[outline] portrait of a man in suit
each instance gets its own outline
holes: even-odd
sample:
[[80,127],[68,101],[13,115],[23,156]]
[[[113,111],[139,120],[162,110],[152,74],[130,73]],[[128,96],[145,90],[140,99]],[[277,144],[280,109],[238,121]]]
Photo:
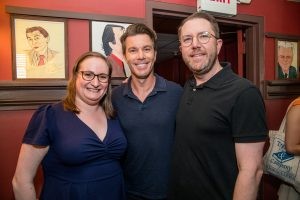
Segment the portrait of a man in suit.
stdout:
[[296,66],[293,66],[293,62],[294,58],[297,62],[297,48],[293,42],[287,41],[278,41],[277,44],[277,78],[280,79],[296,79],[298,76],[297,63],[296,61]]
[[52,49],[47,45],[50,41],[50,36],[46,29],[40,26],[34,26],[26,28],[26,35],[27,41],[31,49],[25,51],[27,55],[27,61],[26,78],[65,78],[64,72],[64,68],[63,63],[60,63],[59,60],[60,52]]
[[14,54],[13,58],[14,78],[17,79],[66,79],[68,73],[66,69],[67,64],[66,51],[66,27],[65,20],[61,19],[56,19],[50,20],[39,17],[35,19],[34,17],[27,18],[25,17],[14,17],[13,22],[14,22],[13,29]]

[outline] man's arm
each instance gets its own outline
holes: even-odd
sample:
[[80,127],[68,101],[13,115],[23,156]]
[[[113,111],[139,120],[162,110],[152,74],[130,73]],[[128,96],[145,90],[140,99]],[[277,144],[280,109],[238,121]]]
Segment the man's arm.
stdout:
[[237,161],[239,171],[234,190],[233,200],[254,200],[256,199],[260,182],[263,172],[262,163],[263,149],[265,142],[257,142],[253,143],[236,143],[235,146]]

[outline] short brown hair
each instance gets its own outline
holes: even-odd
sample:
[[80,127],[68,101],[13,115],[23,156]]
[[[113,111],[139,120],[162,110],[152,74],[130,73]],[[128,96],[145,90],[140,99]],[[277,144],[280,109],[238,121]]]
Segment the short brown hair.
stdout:
[[37,26],[32,26],[34,27],[30,27],[26,29],[26,34],[29,33],[31,33],[35,31],[39,31],[46,39],[49,35],[49,34],[43,27]]
[[178,36],[180,40],[181,32],[182,28],[185,23],[193,19],[204,19],[208,21],[211,25],[211,27],[216,37],[216,38],[220,38],[219,28],[218,23],[214,17],[208,13],[206,12],[200,11],[202,12],[196,12],[184,19],[181,23],[178,29]]
[[[72,78],[69,80],[67,88],[67,95],[63,100],[64,109],[73,112],[77,114],[81,112],[78,108],[75,103],[76,91],[76,82],[78,75],[80,64],[86,59],[92,57],[97,57],[103,59],[106,63],[109,69],[109,76],[111,76],[112,71],[112,67],[110,63],[105,56],[100,53],[96,52],[86,52],[79,57],[75,63],[72,72]],[[111,80],[109,79],[107,92],[105,96],[100,100],[99,105],[102,106],[105,113],[108,118],[110,118],[114,116],[114,111],[111,100],[111,95],[112,91],[111,84]]]
[[127,27],[125,33],[121,36],[120,40],[122,44],[122,50],[124,55],[126,51],[126,48],[125,41],[127,37],[132,36],[143,34],[145,34],[149,36],[153,43],[154,48],[155,52],[157,48],[157,37],[155,32],[147,26],[144,24],[139,23],[135,24],[132,24]]

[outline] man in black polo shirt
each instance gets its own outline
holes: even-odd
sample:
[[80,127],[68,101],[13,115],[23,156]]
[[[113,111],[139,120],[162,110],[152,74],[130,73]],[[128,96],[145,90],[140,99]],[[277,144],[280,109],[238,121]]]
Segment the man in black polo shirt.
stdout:
[[169,192],[169,200],[209,200],[256,199],[258,189],[262,174],[262,162],[263,148],[268,130],[266,126],[264,102],[258,89],[249,81],[234,74],[229,63],[220,63],[217,57],[222,45],[222,41],[219,37],[219,28],[215,19],[207,13],[199,12],[190,16],[183,21],[178,31],[182,56],[186,64],[193,74],[193,78],[186,82],[176,119],[176,131]]

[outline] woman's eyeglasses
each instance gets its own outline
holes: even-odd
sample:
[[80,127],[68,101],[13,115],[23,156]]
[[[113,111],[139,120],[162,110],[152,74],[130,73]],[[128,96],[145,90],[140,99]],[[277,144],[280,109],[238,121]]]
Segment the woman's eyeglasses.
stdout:
[[92,72],[90,71],[80,71],[83,79],[87,81],[91,81],[97,76],[97,77],[99,81],[99,82],[106,83],[107,83],[110,77],[108,74],[100,73],[102,74],[97,74],[97,75]]

